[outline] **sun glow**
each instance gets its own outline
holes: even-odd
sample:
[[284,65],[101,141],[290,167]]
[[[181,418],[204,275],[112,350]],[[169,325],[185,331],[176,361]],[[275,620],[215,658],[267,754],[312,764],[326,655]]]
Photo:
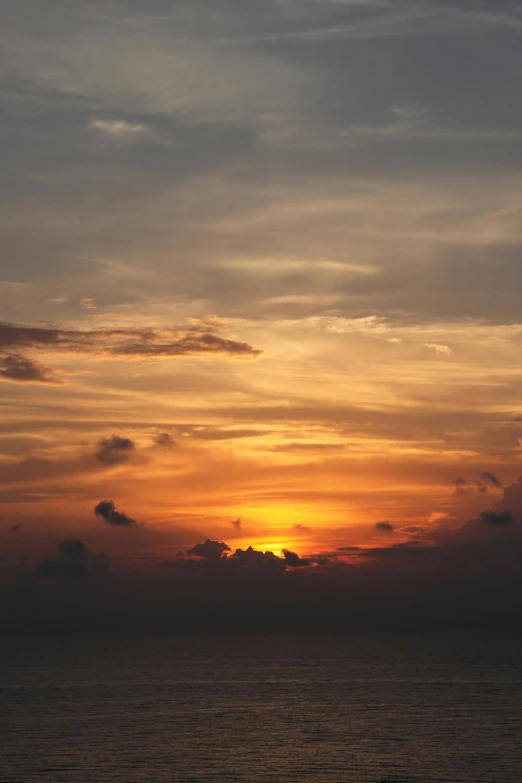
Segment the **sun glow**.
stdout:
[[236,542],[237,548],[246,549],[250,546],[257,551],[266,552],[270,552],[280,557],[284,556],[284,550],[289,550],[293,551],[297,548],[302,552],[302,543],[296,539],[280,538],[271,537],[273,538],[252,539],[248,538],[242,539],[240,542]]

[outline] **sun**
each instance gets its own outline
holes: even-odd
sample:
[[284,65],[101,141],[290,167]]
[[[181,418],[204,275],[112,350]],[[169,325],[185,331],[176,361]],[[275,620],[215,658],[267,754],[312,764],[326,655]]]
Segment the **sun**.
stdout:
[[283,556],[284,549],[301,552],[309,551],[314,528],[313,522],[318,516],[309,505],[272,503],[241,508],[241,517],[243,521],[242,534],[240,538],[236,538],[234,542],[237,547],[244,549],[251,545],[257,551],[270,551],[279,556]]

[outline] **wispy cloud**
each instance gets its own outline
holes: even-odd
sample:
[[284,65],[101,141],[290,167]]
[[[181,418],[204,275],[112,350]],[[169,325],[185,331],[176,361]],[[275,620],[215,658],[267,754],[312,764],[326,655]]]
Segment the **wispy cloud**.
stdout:
[[0,379],[21,383],[64,384],[56,374],[54,370],[37,361],[28,358],[16,353],[0,356]]
[[263,352],[247,343],[234,340],[194,328],[176,330],[170,329],[143,329],[113,330],[103,329],[87,331],[68,329],[24,326],[0,323],[0,378],[22,382],[61,383],[52,370],[38,362],[21,355],[19,351],[41,351],[45,353],[84,354],[105,358],[137,359],[170,358],[188,356],[223,356],[241,358],[256,358]]
[[453,353],[452,349],[448,346],[443,344],[431,343],[426,343],[426,347],[433,351],[435,353],[440,355],[451,356]]
[[132,123],[125,120],[114,120],[96,119],[92,118],[89,123],[89,128],[94,131],[98,132],[112,141],[121,142],[131,142],[146,138],[154,138],[153,130],[147,125],[139,123]]
[[447,127],[435,124],[431,121],[430,112],[426,109],[412,106],[408,107],[397,106],[390,109],[395,121],[384,124],[353,124],[340,133],[340,137],[349,140],[368,143],[380,140],[385,141],[408,141],[412,140],[468,142],[476,141],[487,142],[499,142],[514,141],[522,139],[522,130],[501,130],[493,128],[485,129],[454,127]]
[[80,300],[80,303],[84,308],[89,309],[97,309],[97,307],[94,303],[93,299],[89,297],[85,297]]
[[461,31],[473,28],[495,28],[522,29],[522,21],[514,14],[503,12],[491,12],[474,9],[442,6],[436,3],[415,3],[408,0],[400,0],[392,6],[388,3],[369,3],[337,2],[324,3],[325,7],[331,6],[343,7],[347,10],[356,9],[373,9],[378,12],[368,15],[363,15],[348,23],[292,30],[265,32],[222,39],[228,43],[295,41],[309,42],[342,39],[366,39],[420,35],[452,31]]

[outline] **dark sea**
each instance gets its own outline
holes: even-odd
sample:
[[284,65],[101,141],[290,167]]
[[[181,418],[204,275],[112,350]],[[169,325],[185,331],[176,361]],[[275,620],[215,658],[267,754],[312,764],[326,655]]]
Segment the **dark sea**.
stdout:
[[140,783],[220,781],[256,782],[371,783],[383,779],[428,783],[522,783],[522,638],[510,636],[355,634],[294,634],[102,636],[1,638],[0,719],[1,723],[0,778],[1,783]]

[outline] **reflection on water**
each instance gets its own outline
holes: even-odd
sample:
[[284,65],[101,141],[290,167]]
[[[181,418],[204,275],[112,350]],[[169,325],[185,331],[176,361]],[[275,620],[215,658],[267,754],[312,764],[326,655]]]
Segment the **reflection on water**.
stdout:
[[0,695],[3,755],[0,781],[31,783],[139,783],[225,781],[265,783],[272,781],[305,781],[309,783],[374,783],[383,779],[430,783],[519,783],[522,779],[522,640],[500,635],[488,640],[470,636],[253,634],[176,636],[0,639],[2,684]]

